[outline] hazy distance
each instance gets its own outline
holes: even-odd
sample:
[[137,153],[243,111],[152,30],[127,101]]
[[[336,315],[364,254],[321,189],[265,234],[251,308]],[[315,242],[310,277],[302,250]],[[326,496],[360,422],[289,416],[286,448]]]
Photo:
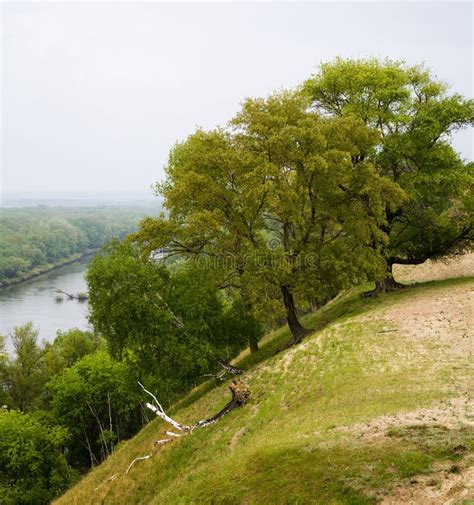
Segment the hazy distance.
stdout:
[[[363,57],[374,56],[404,59],[409,63],[425,62],[439,78],[450,83],[453,90],[468,96],[473,95],[472,56],[473,39],[472,26],[473,4],[469,2],[309,3],[186,3],[3,2],[1,8],[1,44],[2,123],[1,194],[5,202],[40,198],[146,199],[152,197],[151,185],[162,176],[169,149],[192,132],[197,125],[207,128],[223,125],[239,109],[239,104],[246,96],[264,96],[277,89],[295,86],[315,71],[319,63],[337,57]],[[455,145],[465,159],[473,159],[472,130],[456,134]]]

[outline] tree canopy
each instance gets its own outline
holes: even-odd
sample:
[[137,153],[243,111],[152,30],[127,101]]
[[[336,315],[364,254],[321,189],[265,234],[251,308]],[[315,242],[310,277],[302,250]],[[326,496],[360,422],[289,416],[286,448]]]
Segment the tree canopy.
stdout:
[[318,72],[305,83],[301,91],[310,98],[313,110],[330,117],[355,117],[381,133],[377,147],[368,157],[380,175],[396,183],[406,194],[406,202],[395,212],[389,209],[382,227],[390,239],[385,254],[387,269],[386,277],[390,280],[391,266],[395,263],[413,264],[422,263],[427,259],[461,251],[468,247],[473,238],[473,217],[472,206],[474,179],[472,164],[466,164],[451,145],[450,136],[454,131],[472,125],[474,120],[474,101],[455,93],[449,93],[448,87],[437,79],[423,66],[408,66],[402,62],[386,60],[351,60],[337,59],[333,62],[323,64]]
[[34,505],[47,504],[71,483],[75,475],[67,463],[61,449],[67,438],[66,430],[57,426],[52,427],[40,422],[35,416],[15,411],[0,410],[0,493],[2,504],[7,505]]
[[404,195],[390,180],[380,176],[367,158],[378,142],[378,132],[355,117],[327,118],[309,110],[309,102],[301,93],[281,92],[266,99],[246,100],[240,113],[223,129],[206,132],[199,130],[172,150],[167,168],[167,180],[156,187],[169,213],[156,219],[147,218],[132,239],[140,244],[145,255],[161,249],[164,255],[198,258],[213,276],[218,287],[236,289],[249,313],[262,314],[278,298],[282,301],[295,342],[304,337],[305,331],[298,321],[294,297],[324,296],[380,270],[379,249],[386,239],[382,228],[387,210],[395,212]]
[[136,371],[140,380],[147,380],[163,393],[164,398],[173,398],[179,392],[193,384],[201,376],[218,367],[218,359],[228,359],[244,346],[251,331],[258,340],[261,334],[260,326],[250,317],[238,317],[241,310],[239,305],[223,298],[206,276],[204,271],[188,265],[176,265],[172,269],[149,259],[142,259],[137,248],[128,244],[114,242],[92,261],[87,276],[90,292],[91,321],[98,332],[105,337],[112,353],[116,358],[124,359]]

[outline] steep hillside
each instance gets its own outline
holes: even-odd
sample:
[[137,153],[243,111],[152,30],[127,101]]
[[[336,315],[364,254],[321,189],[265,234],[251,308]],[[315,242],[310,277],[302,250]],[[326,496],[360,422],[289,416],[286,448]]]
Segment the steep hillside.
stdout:
[[[316,330],[300,346],[274,354],[290,338],[285,327],[266,336],[260,352],[251,356],[245,353],[235,362],[246,370],[243,379],[251,390],[250,400],[244,407],[234,410],[215,425],[198,430],[161,447],[154,447],[154,441],[164,438],[165,424],[156,419],[133,439],[121,445],[105,463],[91,472],[59,500],[57,504],[159,504],[197,503],[264,504],[290,503],[351,504],[380,503],[384,504],[417,503],[421,504],[474,503],[474,403],[471,396],[473,383],[474,299],[473,254],[447,266],[436,264],[415,269],[401,269],[396,274],[406,280],[418,280],[424,283],[367,301],[358,295],[368,286],[362,286],[338,297],[322,310],[307,316],[305,324]],[[211,380],[193,391],[172,410],[173,417],[181,422],[191,423],[217,412],[229,399],[228,383],[217,386]],[[133,459],[151,453],[151,459],[139,461],[125,474]],[[452,274],[466,277],[426,282],[430,277],[438,279]]]

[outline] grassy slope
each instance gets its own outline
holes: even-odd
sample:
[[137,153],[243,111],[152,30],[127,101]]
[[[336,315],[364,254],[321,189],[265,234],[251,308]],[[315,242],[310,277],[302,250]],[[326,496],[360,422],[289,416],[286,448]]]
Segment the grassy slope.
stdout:
[[[133,439],[125,443],[102,465],[92,471],[56,503],[63,504],[109,503],[113,504],[244,503],[274,504],[279,503],[375,503],[390,489],[411,476],[433,472],[438,462],[471,461],[472,452],[455,453],[452,447],[459,446],[474,451],[473,432],[468,429],[406,428],[391,431],[391,436],[366,438],[354,431],[337,428],[369,421],[377,416],[417,410],[458,394],[455,378],[468,374],[469,360],[453,365],[448,359],[444,365],[442,346],[433,344],[422,360],[414,350],[416,343],[399,337],[394,322],[383,319],[383,310],[391,305],[421,294],[444,293],[460,288],[474,290],[474,277],[425,284],[365,301],[359,296],[364,286],[339,297],[322,310],[305,318],[305,325],[315,328],[316,332],[298,347],[274,355],[275,350],[290,338],[285,327],[267,335],[259,353],[250,356],[245,353],[235,362],[247,370],[244,378],[253,393],[248,404],[234,411],[218,423],[155,450],[151,459],[138,462],[126,476],[124,471],[132,460],[151,451],[155,440],[163,438],[164,424],[157,420],[146,427]],[[193,391],[174,408],[173,418],[190,423],[214,413],[224,405],[229,397],[226,383],[217,387],[209,382]],[[435,373],[430,365],[434,359],[438,362]]]

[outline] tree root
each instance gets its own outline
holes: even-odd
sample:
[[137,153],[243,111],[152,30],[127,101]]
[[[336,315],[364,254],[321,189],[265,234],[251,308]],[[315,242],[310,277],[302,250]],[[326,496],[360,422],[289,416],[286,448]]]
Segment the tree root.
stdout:
[[379,295],[379,294],[384,293],[392,292],[397,290],[405,288],[406,286],[396,281],[392,278],[388,278],[380,281],[376,281],[375,289],[364,293],[361,295],[363,298],[367,298]]

